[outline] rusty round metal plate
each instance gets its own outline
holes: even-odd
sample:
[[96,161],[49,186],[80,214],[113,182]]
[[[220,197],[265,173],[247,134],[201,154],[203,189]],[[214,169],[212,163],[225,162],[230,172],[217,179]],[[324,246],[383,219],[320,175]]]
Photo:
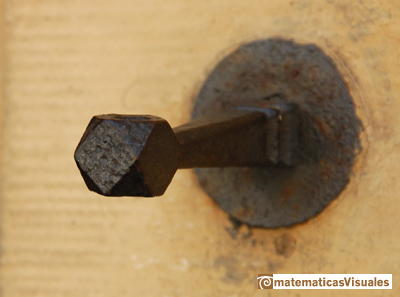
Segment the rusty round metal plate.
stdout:
[[266,102],[296,102],[299,106],[301,114],[299,161],[297,165],[291,168],[278,167],[258,168],[209,168],[195,169],[200,183],[209,196],[217,202],[219,206],[233,217],[252,226],[273,228],[287,226],[306,221],[319,213],[333,200],[339,195],[348,182],[356,152],[360,149],[358,135],[361,124],[355,113],[355,107],[344,80],[330,58],[314,45],[301,45],[288,40],[276,39],[256,41],[242,46],[222,60],[211,73],[201,89],[195,102],[192,118],[231,108],[240,104],[245,106],[247,102],[257,102],[261,105]]

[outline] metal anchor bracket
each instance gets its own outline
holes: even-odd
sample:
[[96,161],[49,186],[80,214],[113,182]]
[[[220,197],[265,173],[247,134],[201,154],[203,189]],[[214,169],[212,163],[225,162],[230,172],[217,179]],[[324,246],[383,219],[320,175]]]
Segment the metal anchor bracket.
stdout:
[[296,224],[313,217],[325,208],[342,190],[348,182],[355,155],[360,148],[358,135],[361,124],[355,114],[354,104],[343,79],[331,60],[315,45],[301,45],[283,39],[268,39],[245,44],[221,61],[211,73],[201,89],[194,105],[191,122],[172,129],[166,120],[154,116],[122,115],[110,115],[93,116],[75,152],[75,160],[89,189],[105,196],[140,196],[149,197],[163,195],[178,168],[195,168],[201,186],[219,205],[233,217],[252,226],[271,228]]

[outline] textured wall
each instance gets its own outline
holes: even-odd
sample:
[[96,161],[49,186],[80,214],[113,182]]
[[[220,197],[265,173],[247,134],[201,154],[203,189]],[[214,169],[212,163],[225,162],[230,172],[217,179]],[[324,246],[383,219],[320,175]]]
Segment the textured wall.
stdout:
[[[321,291],[256,291],[256,273],[393,273],[393,291],[324,291],[324,296],[396,296],[399,292],[400,248],[399,194],[400,90],[399,60],[400,8],[397,0],[285,1],[207,0],[203,1],[119,0],[8,0],[6,8],[6,48],[4,138],[1,205],[1,288],[3,297],[46,296],[257,296],[320,296]],[[101,197],[87,190],[73,160],[73,151],[92,115],[104,113],[146,113],[164,117],[174,126],[188,121],[193,97],[211,69],[222,57],[243,42],[272,36],[291,38],[298,42],[315,43],[333,58],[349,85],[365,128],[362,137],[363,150],[358,159],[350,184],[335,202],[318,217],[305,224],[289,229],[265,230],[235,229],[226,216],[201,190],[191,170],[180,170],[164,196],[153,199]]]

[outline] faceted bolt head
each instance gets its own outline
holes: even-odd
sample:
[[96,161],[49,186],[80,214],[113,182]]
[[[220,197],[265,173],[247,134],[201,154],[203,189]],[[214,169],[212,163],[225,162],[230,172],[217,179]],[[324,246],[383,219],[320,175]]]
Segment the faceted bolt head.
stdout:
[[173,131],[168,122],[161,118],[153,116],[131,116],[110,114],[93,117],[88,126],[74,154],[74,158],[87,186],[90,190],[106,196],[134,196],[151,197],[163,195],[180,164],[181,147]]

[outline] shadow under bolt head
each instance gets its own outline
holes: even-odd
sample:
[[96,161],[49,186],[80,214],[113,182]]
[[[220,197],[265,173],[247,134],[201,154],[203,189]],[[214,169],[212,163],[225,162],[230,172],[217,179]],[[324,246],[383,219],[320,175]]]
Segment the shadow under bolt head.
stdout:
[[180,163],[181,147],[172,129],[166,120],[153,116],[130,116],[109,114],[93,117],[83,135],[74,155],[75,160],[87,186],[90,190],[106,196],[137,196],[150,197],[159,196],[163,194],[171,181]]

